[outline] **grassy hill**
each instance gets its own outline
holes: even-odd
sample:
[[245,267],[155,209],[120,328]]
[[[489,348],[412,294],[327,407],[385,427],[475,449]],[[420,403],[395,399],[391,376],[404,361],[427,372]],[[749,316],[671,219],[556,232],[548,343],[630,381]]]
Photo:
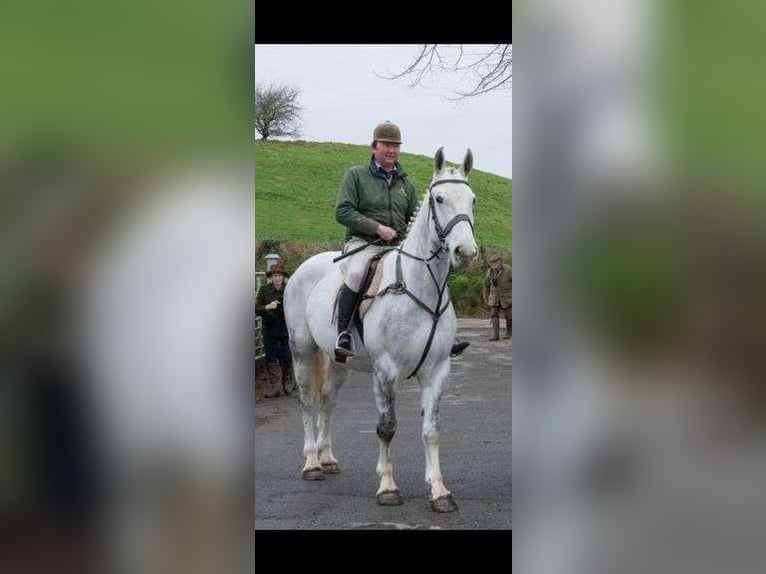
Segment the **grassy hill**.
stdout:
[[[289,274],[304,260],[317,252],[341,248],[346,229],[335,221],[335,202],[344,171],[351,166],[370,162],[370,146],[330,143],[303,142],[255,141],[255,207],[256,269],[265,270],[264,256],[269,253],[280,253]],[[512,183],[509,179],[474,169],[469,175],[469,181],[477,197],[475,216],[477,242],[487,255],[501,251],[510,260],[511,247]],[[483,278],[486,271],[486,261],[481,257],[476,263],[450,277],[449,284],[452,299],[459,314],[465,316],[483,314],[481,295]],[[413,181],[420,197],[432,179],[433,157],[401,153],[400,161]]]
[[[312,242],[334,242],[342,240],[346,231],[334,218],[335,202],[342,177],[346,169],[354,165],[367,163],[370,158],[370,146],[329,143],[299,142],[267,142],[255,141],[255,214],[256,236],[257,240],[296,240]],[[476,170],[469,174],[469,180],[477,198],[475,213],[477,239],[480,244],[511,248],[511,180]],[[421,197],[432,177],[433,157],[402,153],[400,159]]]

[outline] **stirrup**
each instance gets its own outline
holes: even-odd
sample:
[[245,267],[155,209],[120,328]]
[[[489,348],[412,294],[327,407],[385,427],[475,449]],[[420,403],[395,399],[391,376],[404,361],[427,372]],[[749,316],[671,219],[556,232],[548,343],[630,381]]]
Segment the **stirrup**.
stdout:
[[352,339],[350,333],[347,331],[341,331],[336,339],[335,354],[335,361],[341,363],[345,363],[347,358],[354,356],[353,350],[340,346],[340,340],[341,336],[346,335],[348,338],[350,348],[352,345]]

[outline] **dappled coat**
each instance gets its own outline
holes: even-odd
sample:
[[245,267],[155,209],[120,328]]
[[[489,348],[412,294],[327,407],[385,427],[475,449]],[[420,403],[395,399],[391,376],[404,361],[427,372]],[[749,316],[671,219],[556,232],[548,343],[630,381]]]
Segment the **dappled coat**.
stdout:
[[490,267],[485,277],[484,286],[483,297],[485,304],[491,307],[499,305],[504,309],[512,305],[512,274],[511,267],[507,265],[503,265],[500,269],[496,271]]

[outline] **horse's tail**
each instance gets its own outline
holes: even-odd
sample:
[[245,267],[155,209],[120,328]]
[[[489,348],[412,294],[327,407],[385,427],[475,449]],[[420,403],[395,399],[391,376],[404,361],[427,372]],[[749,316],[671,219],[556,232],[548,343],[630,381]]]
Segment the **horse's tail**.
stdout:
[[327,356],[318,348],[314,350],[314,362],[312,372],[312,388],[314,393],[315,403],[318,407],[321,403],[322,389],[327,378],[327,374],[329,363]]

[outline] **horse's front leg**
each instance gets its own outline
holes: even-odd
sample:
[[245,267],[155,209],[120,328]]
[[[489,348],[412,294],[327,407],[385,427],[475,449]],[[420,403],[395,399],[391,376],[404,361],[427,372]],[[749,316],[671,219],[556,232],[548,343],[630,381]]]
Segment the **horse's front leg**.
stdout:
[[379,487],[376,493],[378,504],[386,506],[401,505],[403,502],[393,477],[393,467],[391,457],[391,442],[394,436],[396,429],[395,402],[395,379],[383,373],[376,369],[374,377],[374,394],[379,417],[377,432],[380,447],[377,468],[377,474],[380,480]]
[[421,379],[421,401],[423,412],[423,418],[422,437],[425,449],[426,474],[425,479],[431,488],[431,508],[437,512],[451,512],[457,510],[457,506],[453,499],[451,494],[444,485],[439,462],[439,404],[449,375],[450,367],[449,359],[437,367],[433,373]]

